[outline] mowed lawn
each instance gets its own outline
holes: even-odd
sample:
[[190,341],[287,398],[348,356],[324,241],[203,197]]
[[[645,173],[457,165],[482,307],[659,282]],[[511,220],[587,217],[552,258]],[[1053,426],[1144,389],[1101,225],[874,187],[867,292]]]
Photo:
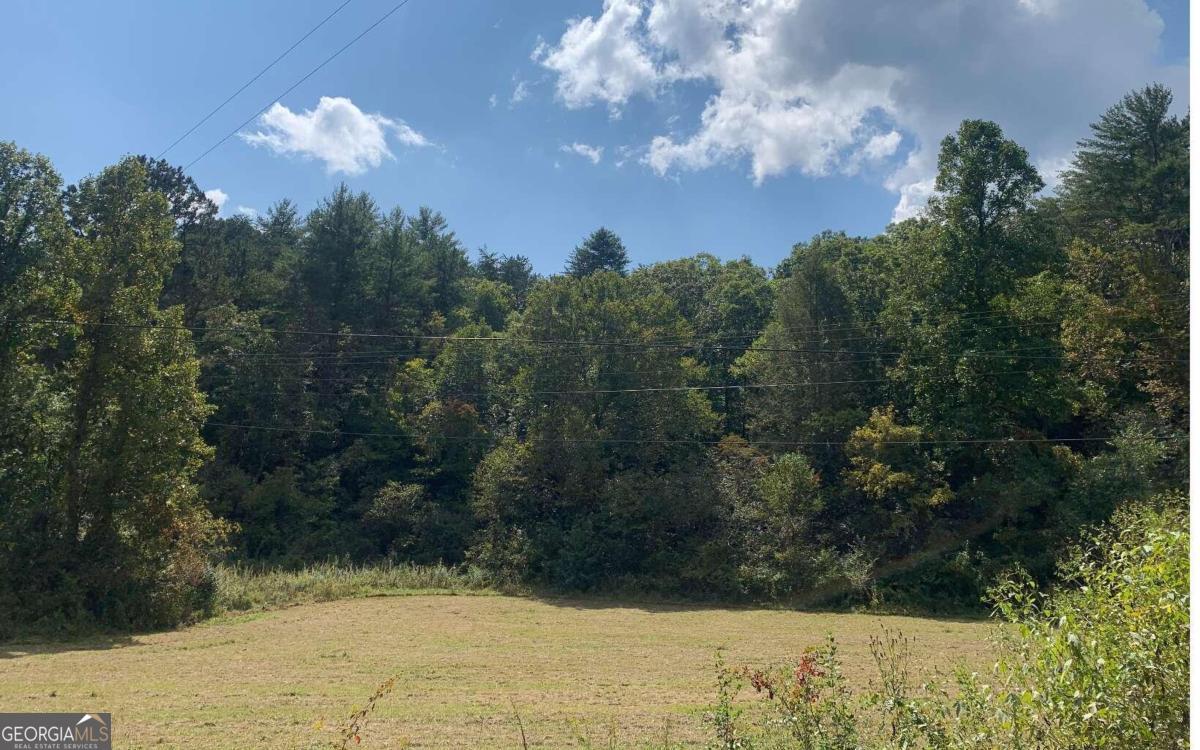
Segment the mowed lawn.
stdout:
[[764,663],[798,653],[832,633],[837,637],[849,679],[858,683],[874,675],[868,640],[885,626],[913,638],[914,672],[929,675],[961,663],[984,669],[991,659],[989,623],[851,614],[812,614],[787,611],[630,604],[589,600],[554,600],[485,595],[412,595],[317,603],[250,615],[222,617],[187,629],[122,639],[61,644],[0,646],[0,711],[105,711],[113,714],[116,747],[292,748],[328,745],[335,729],[389,677],[398,676],[396,691],[382,699],[363,730],[359,747],[522,747],[514,709],[520,713],[529,747],[642,746],[673,743],[701,745],[706,738],[702,715],[714,698],[714,654],[724,647],[729,664]]

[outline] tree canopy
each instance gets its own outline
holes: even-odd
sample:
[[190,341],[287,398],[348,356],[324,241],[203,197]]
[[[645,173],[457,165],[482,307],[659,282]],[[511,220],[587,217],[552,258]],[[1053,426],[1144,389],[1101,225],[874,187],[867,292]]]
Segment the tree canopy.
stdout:
[[628,252],[615,232],[599,228],[570,253],[565,273],[540,278],[526,256],[480,249],[474,262],[441,213],[386,207],[342,184],[307,214],[283,199],[261,218],[221,217],[182,169],[136,156],[66,188],[47,159],[0,142],[0,567],[0,615],[62,627],[81,621],[139,627],[180,621],[204,611],[218,559],[290,565],[330,558],[407,560],[481,566],[492,575],[557,590],[620,589],[717,598],[971,606],[998,572],[1018,566],[1047,582],[1058,551],[1122,503],[1186,483],[1188,405],[1188,120],[1170,115],[1170,92],[1157,84],[1132,93],[1099,118],[1056,193],[1048,194],[1026,151],[991,121],[967,120],[941,143],[934,195],[924,213],[867,238],[829,231],[797,244],[776,268],[703,254],[629,268]]

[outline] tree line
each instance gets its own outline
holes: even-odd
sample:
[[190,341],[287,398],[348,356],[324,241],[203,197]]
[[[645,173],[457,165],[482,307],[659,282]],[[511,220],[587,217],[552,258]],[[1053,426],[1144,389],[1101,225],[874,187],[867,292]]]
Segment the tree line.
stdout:
[[1051,192],[1024,151],[992,122],[967,120],[941,143],[935,193],[924,213],[868,238],[830,231],[798,244],[776,268],[704,254],[632,268],[617,234],[599,228],[571,253],[564,273],[540,277],[525,257],[479,250],[474,261],[437,211],[382,210],[370,196],[341,186],[306,215],[284,199],[259,218],[223,217],[181,168],[134,156],[66,188],[46,158],[0,142],[0,606],[13,623],[57,626],[81,621],[136,628],[176,623],[203,611],[213,592],[213,565],[224,558],[287,565],[335,557],[476,565],[499,578],[552,589],[630,591],[803,602],[889,601],[934,606],[970,604],[1000,571],[1018,565],[1045,581],[1062,546],[1126,501],[1186,483],[1189,119],[1170,115],[1171,91],[1155,84],[1129,94],[1100,117]]

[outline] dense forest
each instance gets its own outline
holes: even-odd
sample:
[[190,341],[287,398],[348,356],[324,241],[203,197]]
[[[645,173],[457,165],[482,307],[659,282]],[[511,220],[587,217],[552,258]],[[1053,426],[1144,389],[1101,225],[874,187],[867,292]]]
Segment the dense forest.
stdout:
[[1157,84],[1132,93],[1099,117],[1056,188],[1048,191],[1025,150],[992,122],[967,120],[941,143],[935,194],[923,215],[866,238],[830,231],[798,244],[776,269],[704,254],[632,268],[618,234],[599,228],[570,253],[563,273],[539,277],[525,256],[467,251],[437,211],[386,209],[342,185],[306,216],[285,199],[260,218],[223,217],[187,174],[163,161],[134,156],[66,188],[46,158],[0,142],[0,613],[25,626],[88,622],[128,628],[171,624],[205,611],[217,563],[230,560],[285,566],[333,558],[472,564],[501,580],[546,590],[594,590],[814,604],[876,603],[928,607],[973,606],[997,574],[1018,565],[1045,582],[1062,548],[1125,501],[1186,485],[1188,388],[1188,121],[1168,114],[1172,93]]

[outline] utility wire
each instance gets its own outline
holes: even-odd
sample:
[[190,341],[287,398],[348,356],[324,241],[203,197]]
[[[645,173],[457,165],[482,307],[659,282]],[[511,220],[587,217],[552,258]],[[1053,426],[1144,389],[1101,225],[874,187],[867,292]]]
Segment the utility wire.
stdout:
[[[826,323],[822,322],[802,326],[782,327],[774,330],[782,332],[801,333],[807,332],[815,334],[832,333],[849,330],[865,331],[874,329],[878,331],[888,328],[889,324],[879,322],[869,323],[847,322],[840,323],[834,322]],[[909,325],[926,324],[942,324],[957,320],[966,323],[1013,314],[1008,310],[989,310],[983,311],[939,314],[920,320],[907,321]],[[1025,321],[1003,326],[975,326],[970,330],[999,330],[1004,328],[1060,325],[1062,321]],[[748,338],[755,338],[767,332],[765,328],[757,331],[712,335],[712,339],[725,339],[738,340]],[[1174,308],[1188,310],[1187,292],[1160,295],[1160,299],[1166,300],[1186,298],[1183,304],[1165,306],[1165,311]],[[700,337],[678,336],[658,339],[664,341],[686,340]]]
[[[491,392],[460,392],[434,393],[434,399],[490,398],[501,400],[511,397],[569,395],[604,395],[634,393],[708,391],[731,391],[798,388],[818,386],[870,384],[893,382],[891,378],[837,380],[769,383],[651,386],[631,388],[566,389],[556,390],[525,390],[507,391],[503,387]],[[290,378],[285,382],[363,382],[361,378],[300,378]],[[985,374],[995,376],[1033,374],[1026,370],[991,372]]]
[[[876,444],[897,445],[1015,444],[1108,442],[1121,436],[1111,435],[1098,437],[1056,438],[992,438],[938,439],[895,441],[869,441]],[[668,438],[581,438],[525,436],[525,441],[578,444],[650,444],[719,445],[723,440],[672,439]],[[401,433],[330,430],[294,427],[281,427],[208,421],[205,426],[237,429],[360,437],[413,438],[413,434]],[[817,446],[842,447],[844,442],[822,441],[748,440],[745,442],[761,445],[792,446]],[[500,439],[504,436],[420,435],[423,439],[472,442],[492,442]],[[1189,440],[1189,435],[1151,438],[1160,441]]]
[[[376,360],[382,363],[393,359],[428,353],[418,349],[363,351],[311,355],[301,352],[232,352],[224,354],[198,354],[209,362],[244,362],[248,360],[266,364],[288,364],[327,361],[338,361],[343,363],[367,360]],[[1057,350],[1061,348],[1059,342],[1035,346],[1015,347],[1010,349],[966,350],[955,352],[941,352],[936,356],[976,356],[987,355],[1002,356],[1015,352]],[[926,356],[918,352],[879,350],[805,349],[794,348],[785,350],[800,353],[887,356]],[[1172,338],[1171,334],[1139,337],[1135,343],[1140,343]],[[584,356],[582,352],[572,352],[538,355],[545,357],[561,356],[565,357]],[[750,346],[744,348],[738,347],[738,351],[769,351],[767,348]],[[703,345],[692,347],[678,347],[685,350],[694,348],[703,349]]]
[[[632,388],[539,390],[506,392],[504,388],[492,392],[453,392],[441,394],[435,394],[435,398],[480,398],[484,397],[503,398],[512,396],[567,395],[594,395],[657,392],[670,392],[781,389],[833,385],[862,384],[889,382],[888,378],[865,379],[770,383],[708,385],[651,386]],[[348,379],[301,379],[307,382],[342,382]],[[998,375],[1009,374],[1022,374],[1027,371],[1017,371],[1010,373],[993,373]],[[357,377],[349,381],[361,381]]]
[[[823,355],[845,355],[859,358],[837,360],[830,364],[849,365],[870,364],[885,356],[911,360],[907,363],[895,362],[888,367],[917,367],[921,363],[946,357],[1027,361],[1059,361],[1066,357],[1057,343],[1035,347],[1020,347],[1011,349],[928,353],[896,351],[806,349],[782,347],[712,347],[708,351],[728,349],[740,352],[760,352]],[[304,366],[326,362],[344,368],[353,365],[383,365],[398,363],[395,356],[371,359],[372,352],[326,355],[284,355],[280,358],[261,362],[263,366]],[[507,343],[570,346],[589,346],[609,343],[528,339],[507,337],[473,337],[453,338],[441,336],[397,335],[403,338],[417,338],[442,342]],[[108,322],[102,323],[80,323],[58,320],[25,321],[25,323],[88,325],[137,329],[198,330],[184,326],[167,326]],[[1127,358],[1142,363],[1161,363],[1188,364],[1190,358],[1144,357],[1133,354]],[[1075,357],[1084,362],[1108,361],[1120,362],[1127,357],[1121,356],[1084,355]],[[543,360],[556,357],[587,356],[582,350],[539,355]],[[701,348],[677,345],[663,346],[649,344],[650,349],[685,351]],[[1032,351],[1051,351],[1056,353],[1042,355],[1021,353]],[[230,363],[228,359],[208,357],[208,361]],[[419,350],[404,352],[411,355],[428,354]],[[391,334],[356,334],[363,336],[391,336]],[[1171,336],[1166,334],[1159,337],[1145,337],[1144,341]],[[358,354],[369,358],[355,358],[351,354]],[[621,347],[626,352],[634,345]]]
[[323,26],[349,4],[353,0],[346,0],[336,8],[272,61],[216,107],[207,114],[156,156],[156,158],[160,159],[194,131],[206,122],[235,98],[283,59],[298,46]]
[[[500,336],[460,336],[347,332],[326,332],[291,330],[278,330],[277,333],[301,335],[321,335],[354,338],[393,339],[447,343],[502,343],[538,346],[568,346],[584,348],[614,347],[627,350],[650,349],[685,351],[700,349],[707,351],[722,351],[887,356],[967,356],[1008,357],[1024,359],[1060,359],[1057,355],[1039,357],[1027,355],[1013,355],[1011,351],[1055,349],[1056,345],[1021,349],[922,355],[918,353],[895,351],[810,349],[789,347],[739,347],[688,345],[653,342],[629,343],[609,340],[597,341]],[[124,329],[210,331],[248,331],[243,328],[224,328],[109,322],[81,322],[65,320],[48,319],[16,322],[27,324],[50,324],[76,326],[116,327]],[[1144,358],[1139,361],[1160,361],[1186,363],[1188,359],[1162,358]],[[257,332],[269,332],[266,328]]]
[[387,12],[339,49],[316,66],[277,96],[270,102],[227,134],[190,162],[184,168],[185,172],[230,138],[261,115],[274,104],[293,91],[320,70],[339,56],[366,35],[410,2],[410,0],[402,0]]
[[[242,326],[168,326],[156,323],[137,324],[127,323],[91,323],[60,319],[10,320],[3,322],[17,324],[104,325],[131,328],[161,328],[202,333],[261,333],[281,335],[320,336],[343,338],[377,338],[411,340],[426,340],[443,342],[510,341],[538,342],[538,339],[522,339],[500,336],[474,337],[346,331],[322,331],[299,329],[261,328],[249,328]],[[623,345],[632,347],[659,344],[676,345],[679,340],[703,340],[709,337],[700,334],[688,337],[680,336],[646,340],[622,339],[598,341],[553,342],[558,343],[574,343],[582,346]],[[811,327],[799,326],[779,329],[786,332],[828,332],[838,328],[881,328],[885,325],[881,323],[864,324],[846,323],[824,327],[819,324]],[[974,320],[1009,314],[1008,311],[981,311],[949,315],[940,320],[944,322],[955,320]],[[1059,321],[1015,323],[1009,326],[979,327],[972,330],[994,330],[1015,326],[1053,325]],[[1177,295],[1164,295],[1164,298],[1183,297],[1187,295],[1181,293]],[[766,333],[764,329],[752,333],[756,337]],[[1185,301],[1178,309],[1185,310],[1189,308]],[[746,337],[753,335],[747,332]]]

